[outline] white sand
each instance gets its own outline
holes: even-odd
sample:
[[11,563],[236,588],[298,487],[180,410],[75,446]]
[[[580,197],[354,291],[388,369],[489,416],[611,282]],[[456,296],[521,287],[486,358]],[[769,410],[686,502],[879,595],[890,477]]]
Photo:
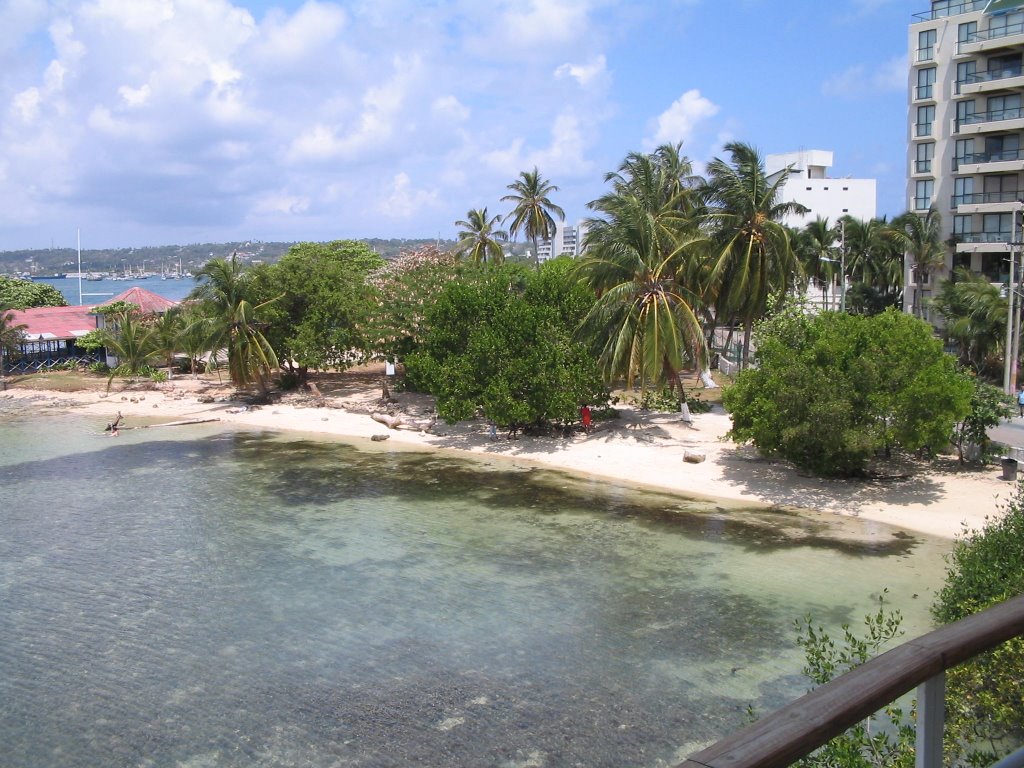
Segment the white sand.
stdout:
[[[180,377],[153,390],[63,393],[13,389],[0,393],[0,405],[81,410],[98,416],[98,429],[121,411],[130,427],[133,418],[173,420],[215,418],[245,427],[320,433],[368,443],[373,435],[388,434],[389,445],[454,450],[539,464],[636,485],[651,486],[693,496],[808,509],[859,517],[951,539],[962,531],[963,523],[980,529],[988,516],[998,515],[1002,503],[1016,488],[1002,479],[998,465],[961,471],[954,460],[944,457],[931,466],[905,466],[906,473],[887,480],[827,480],[803,476],[786,463],[762,458],[752,449],[724,440],[731,422],[722,411],[694,415],[692,426],[682,422],[678,414],[649,414],[622,407],[619,419],[598,423],[590,434],[570,437],[525,437],[491,440],[485,422],[471,422],[450,426],[440,421],[430,433],[405,429],[391,430],[369,418],[380,392],[376,387],[358,387],[324,401],[325,407],[315,407],[309,394],[286,395],[280,403],[242,410],[229,389]],[[425,414],[430,408],[429,397],[403,393],[395,396],[402,407]],[[686,450],[704,453],[707,460],[697,464],[683,462]],[[196,399],[200,393],[216,397],[214,403],[202,404]]]

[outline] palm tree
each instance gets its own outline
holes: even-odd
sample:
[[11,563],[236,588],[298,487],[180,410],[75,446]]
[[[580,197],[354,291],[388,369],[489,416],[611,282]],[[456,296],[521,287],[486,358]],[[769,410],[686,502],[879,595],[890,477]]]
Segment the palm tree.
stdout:
[[598,342],[600,364],[607,381],[623,376],[630,388],[638,376],[644,388],[648,382],[664,381],[683,390],[679,374],[687,357],[702,365],[706,357],[704,338],[695,308],[699,301],[698,294],[684,283],[688,263],[705,238],[683,211],[688,208],[683,199],[687,185],[678,183],[689,163],[657,151],[651,155],[629,154],[617,172],[607,176],[614,189],[588,206],[604,215],[589,221],[586,250],[576,274],[599,296],[580,329]]
[[886,233],[912,260],[915,282],[915,293],[913,301],[914,314],[920,318],[924,318],[925,308],[923,298],[924,284],[930,275],[945,265],[946,252],[941,237],[941,215],[933,204],[924,217],[910,210],[893,221]]
[[836,242],[838,238],[836,229],[829,225],[828,219],[818,216],[815,220],[807,223],[799,233],[796,242],[797,255],[801,262],[805,278],[814,277],[822,292],[822,307],[826,304],[828,288],[833,282],[838,264],[834,256]]
[[257,316],[260,309],[275,299],[253,306],[247,297],[248,278],[233,253],[231,260],[215,259],[207,263],[196,276],[202,281],[190,296],[201,301],[211,322],[211,348],[216,351],[226,350],[230,377],[233,384],[240,388],[256,383],[263,395],[267,393],[270,374],[278,365],[276,353],[263,334]]
[[130,308],[106,313],[105,327],[101,333],[102,345],[118,360],[118,364],[110,373],[107,384],[108,390],[115,375],[134,375],[144,372],[153,358],[157,355],[154,339],[155,333],[152,325],[146,323],[135,308]]
[[903,286],[903,254],[893,239],[887,235],[889,225],[885,217],[860,220],[847,216],[842,219],[845,229],[845,240],[847,252],[847,271],[855,286],[862,285],[872,292],[886,305],[900,306]]
[[168,379],[172,378],[172,373],[175,354],[178,350],[180,337],[184,328],[181,308],[175,307],[152,319],[151,324],[153,331],[153,344],[155,353],[162,359],[167,369]]
[[14,314],[10,309],[0,308],[0,389],[6,389],[4,361],[5,355],[15,354],[19,351],[19,346],[24,337],[25,324],[14,324]]
[[1008,302],[997,286],[991,284],[985,276],[974,274],[964,268],[958,268],[955,274],[955,279],[942,281],[932,305],[941,313],[945,321],[943,332],[948,339],[955,341],[959,350],[960,361],[963,365],[972,367],[976,373],[982,373],[991,356],[1005,343],[1005,331],[1007,320]]
[[501,202],[512,202],[514,206],[512,211],[506,216],[505,220],[511,219],[510,234],[513,240],[520,230],[532,241],[534,263],[539,266],[538,243],[540,239],[546,239],[552,236],[556,226],[552,213],[564,220],[565,216],[564,211],[550,200],[548,195],[560,189],[540,176],[539,171],[536,167],[531,171],[522,171],[518,179],[506,187],[514,193],[501,198]]
[[706,211],[703,224],[711,231],[715,250],[709,276],[711,285],[716,293],[716,314],[720,317],[734,317],[743,321],[744,335],[742,359],[745,364],[749,357],[750,338],[753,322],[765,313],[768,299],[773,293],[781,297],[791,288],[801,271],[793,251],[787,231],[780,221],[787,215],[807,212],[806,207],[794,202],[780,202],[781,189],[788,179],[788,170],[784,170],[772,180],[766,175],[761,157],[751,145],[732,141],[724,147],[731,156],[730,163],[716,157],[707,167],[709,177],[705,189]]
[[460,256],[467,256],[475,264],[486,262],[489,258],[492,264],[501,264],[504,260],[504,254],[501,243],[507,242],[508,236],[506,232],[495,228],[501,218],[500,216],[488,217],[487,207],[468,211],[467,220],[455,221],[456,226],[464,228],[458,232],[458,241],[454,251]]

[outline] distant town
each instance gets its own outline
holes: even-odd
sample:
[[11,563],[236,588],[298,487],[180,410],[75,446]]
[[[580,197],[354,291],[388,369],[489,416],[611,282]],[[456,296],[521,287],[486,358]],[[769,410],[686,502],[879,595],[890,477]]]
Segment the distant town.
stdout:
[[[267,242],[249,241],[81,250],[81,271],[86,274],[114,277],[138,277],[194,273],[212,258],[228,258],[233,254],[244,263],[252,265],[277,262],[296,242]],[[79,269],[78,251],[74,248],[59,248],[0,251],[0,274],[32,279],[59,278],[78,275]],[[433,238],[415,239],[359,238],[387,260],[396,257],[402,252],[412,250],[427,244],[434,244],[446,249],[454,246],[454,241]]]

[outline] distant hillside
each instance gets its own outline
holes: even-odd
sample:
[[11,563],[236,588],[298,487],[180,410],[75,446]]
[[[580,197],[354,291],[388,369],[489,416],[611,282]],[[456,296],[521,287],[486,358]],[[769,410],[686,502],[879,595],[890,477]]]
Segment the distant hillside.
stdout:
[[[212,258],[228,258],[235,252],[241,260],[251,263],[271,263],[277,261],[295,243],[247,241],[243,242],[159,246],[113,249],[91,249],[82,251],[83,270],[104,272],[121,272],[127,269],[158,273],[164,270],[176,270],[180,261],[183,270],[195,272]],[[0,273],[54,274],[77,270],[77,251],[71,248],[0,251]],[[439,244],[436,239],[374,239],[362,239],[385,258],[393,258],[403,251],[412,250],[427,244]],[[441,248],[448,248],[454,245],[453,241],[443,240],[439,243]]]

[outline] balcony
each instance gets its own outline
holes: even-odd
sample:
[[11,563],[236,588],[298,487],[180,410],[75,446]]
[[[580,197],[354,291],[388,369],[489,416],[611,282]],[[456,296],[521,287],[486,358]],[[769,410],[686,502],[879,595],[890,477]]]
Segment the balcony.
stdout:
[[913,14],[913,18],[918,21],[929,21],[970,12],[975,11],[982,11],[987,5],[989,0],[964,0],[964,2],[952,3],[944,8],[934,9],[924,12]]
[[970,74],[964,79],[957,82],[958,92],[962,94],[971,94],[1024,87],[1024,69],[1020,64],[1016,66]]
[[1013,240],[1011,232],[991,232],[989,233],[964,233],[957,236],[956,253],[1010,253]]
[[1024,129],[1024,110],[1020,106],[1006,109],[977,113],[955,121],[955,131],[960,134],[976,134],[994,130],[1005,131],[1019,130]]
[[1020,200],[1022,192],[1015,190],[996,192],[963,194],[952,197],[952,206],[959,214],[982,213],[999,213],[1012,212],[1020,209],[1021,205]]
[[1024,150],[1017,149],[998,152],[968,154],[953,160],[953,170],[962,174],[998,173],[1018,172],[1024,171]]
[[966,41],[959,43],[957,51],[960,54],[970,54],[988,51],[996,49],[1024,45],[1024,23],[1016,23],[977,32],[969,36]]

